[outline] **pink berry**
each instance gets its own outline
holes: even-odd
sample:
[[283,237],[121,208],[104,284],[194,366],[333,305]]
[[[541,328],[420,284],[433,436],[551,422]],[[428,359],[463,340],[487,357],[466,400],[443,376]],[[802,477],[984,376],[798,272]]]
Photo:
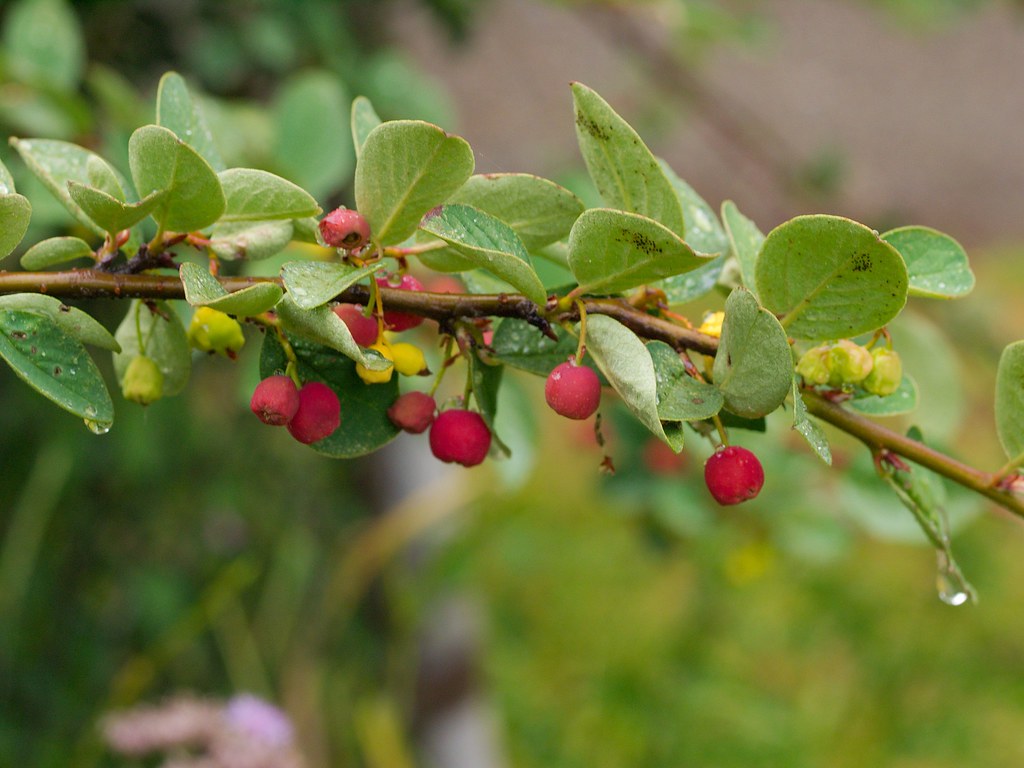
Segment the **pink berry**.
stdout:
[[764,484],[764,472],[761,463],[751,451],[738,446],[728,446],[717,451],[706,461],[704,473],[706,483],[711,494],[720,505],[733,505],[756,497]]
[[288,424],[288,430],[295,439],[306,444],[314,443],[327,437],[335,431],[340,424],[340,404],[337,396],[333,390],[325,384],[315,381],[309,381],[304,384],[298,393],[299,406],[293,418]]
[[377,321],[372,317],[368,317],[363,314],[362,308],[356,304],[337,304],[333,309],[334,313],[346,324],[353,338],[359,346],[368,347],[377,342]]
[[370,234],[370,226],[366,219],[357,211],[345,208],[337,208],[325,216],[319,223],[319,228],[324,241],[328,246],[350,250],[355,250],[362,247],[369,240]]
[[[401,312],[385,311],[383,316],[385,324],[391,331],[400,332],[417,326],[424,321],[422,317]],[[380,287],[419,292],[423,290],[422,284],[413,276],[405,274],[397,285],[391,283],[387,277],[377,277],[377,282]]]
[[399,428],[410,433],[419,434],[425,431],[434,420],[436,405],[434,398],[422,392],[416,391],[411,391],[399,396],[387,411],[388,418]]
[[601,389],[599,378],[593,369],[579,365],[572,359],[555,367],[548,376],[545,385],[545,397],[548,404],[556,413],[571,419],[581,420],[589,418],[597,409],[600,403]]
[[440,460],[449,463],[458,463],[469,468],[479,464],[486,458],[491,442],[491,433],[480,414],[472,411],[457,409],[451,409],[441,413],[436,417],[430,430],[429,439],[431,450],[434,456]]
[[251,409],[256,416],[266,424],[274,426],[283,426],[292,421],[300,404],[299,392],[294,382],[289,376],[281,375],[275,375],[262,380],[256,387],[253,393],[250,404]]

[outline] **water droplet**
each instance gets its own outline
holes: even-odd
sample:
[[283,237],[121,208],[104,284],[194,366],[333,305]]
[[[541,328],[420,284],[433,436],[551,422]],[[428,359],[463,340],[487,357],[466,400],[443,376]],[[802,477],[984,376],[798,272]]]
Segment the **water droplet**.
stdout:
[[93,418],[98,414],[95,408],[91,406],[86,406],[85,413],[86,417],[91,418],[89,419]]
[[939,597],[942,602],[951,606],[959,606],[976,599],[973,588],[964,578],[955,563],[951,561],[946,551],[942,549],[936,549],[937,569],[936,585]]
[[111,422],[101,422],[90,419],[84,419],[85,426],[94,434],[101,435],[108,433],[111,427]]

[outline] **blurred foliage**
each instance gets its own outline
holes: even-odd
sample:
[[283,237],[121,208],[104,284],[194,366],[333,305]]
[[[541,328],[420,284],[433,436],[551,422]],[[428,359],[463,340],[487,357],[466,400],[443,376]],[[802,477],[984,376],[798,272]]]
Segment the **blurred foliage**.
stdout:
[[[326,765],[374,765],[374,739],[389,717],[415,722],[418,640],[447,596],[461,594],[481,615],[480,686],[497,715],[500,740],[514,766],[838,765],[1007,766],[1024,760],[1019,601],[1024,572],[1015,527],[991,515],[968,527],[978,504],[954,495],[958,558],[982,595],[979,607],[954,612],[934,598],[935,564],[911,518],[883,489],[860,448],[832,436],[838,469],[826,470],[794,434],[790,452],[766,455],[768,484],[758,501],[727,513],[709,505],[701,483],[702,441],[691,435],[682,468],[661,464],[633,423],[606,407],[604,451],[593,445],[593,435],[551,418],[530,422],[521,403],[539,398],[538,381],[524,379],[504,389],[498,428],[514,459],[433,486],[388,514],[379,514],[379,487],[415,470],[384,455],[356,464],[323,460],[257,423],[245,410],[257,363],[253,343],[236,366],[217,358],[200,365],[186,395],[123,412],[115,432],[97,438],[6,374],[0,380],[0,706],[0,765],[73,766],[120,765],[99,743],[94,723],[108,709],[189,689],[209,695],[250,690],[286,705],[310,754]],[[20,0],[4,8],[0,127],[9,133],[71,139],[117,158],[133,128],[147,121],[157,76],[174,67],[208,94],[205,106],[227,162],[275,170],[306,186],[324,203],[347,200],[352,161],[346,113],[353,94],[367,94],[383,117],[422,117],[454,128],[446,99],[384,35],[390,3],[269,0],[243,2],[139,3]],[[1014,291],[1023,254],[1013,249],[979,274],[979,293],[953,309],[954,324],[941,328],[924,313],[909,314],[892,330],[909,369],[917,374],[931,439],[994,467],[1000,461],[990,425],[991,365],[1011,327],[1021,327]],[[724,3],[674,3],[692,40],[748,39],[759,27]],[[17,162],[9,164],[35,207],[29,242],[72,224]],[[482,2],[423,0],[455,40],[470,32]],[[981,4],[887,1],[885,5],[942,11]],[[122,307],[87,307],[113,328]],[[823,157],[817,184],[831,184],[836,164]],[[619,472],[608,478],[597,471],[606,450]],[[777,418],[767,425],[776,440],[790,425]],[[47,29],[39,46],[24,24]],[[744,432],[748,446],[769,438]]]

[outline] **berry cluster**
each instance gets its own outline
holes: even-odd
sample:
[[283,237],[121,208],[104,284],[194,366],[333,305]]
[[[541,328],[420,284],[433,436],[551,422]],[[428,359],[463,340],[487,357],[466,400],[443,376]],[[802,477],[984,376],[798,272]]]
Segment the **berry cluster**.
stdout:
[[879,347],[869,350],[845,338],[835,342],[817,346],[804,353],[798,362],[796,370],[808,386],[826,386],[833,389],[850,389],[858,386],[870,394],[884,397],[895,393],[902,380],[902,364],[898,353],[887,347]]
[[310,444],[330,436],[340,425],[340,403],[334,391],[324,383],[316,381],[308,381],[299,388],[291,377],[284,375],[274,375],[263,380],[257,385],[250,402],[250,408],[257,417],[266,424],[273,426],[286,426],[290,434],[301,443]]

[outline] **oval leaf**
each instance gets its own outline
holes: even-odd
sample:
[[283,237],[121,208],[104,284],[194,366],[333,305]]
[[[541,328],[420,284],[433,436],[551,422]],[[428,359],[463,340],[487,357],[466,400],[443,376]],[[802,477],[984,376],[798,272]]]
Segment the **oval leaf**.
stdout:
[[532,251],[567,237],[576,219],[584,210],[583,203],[570,191],[549,180],[532,174],[475,174],[451,197],[450,202],[468,204],[503,221],[513,229],[528,250]]
[[474,266],[484,269],[513,286],[531,300],[540,305],[545,304],[547,294],[530,260],[528,253],[516,234],[508,225],[496,218],[467,205],[453,204],[443,206],[423,218],[420,229],[445,241]]
[[382,122],[369,99],[364,96],[358,96],[353,100],[350,119],[352,136],[357,156],[361,154],[362,148],[369,133]]
[[449,135],[435,125],[417,121],[392,121],[383,123],[372,130],[367,137],[356,166],[355,181],[356,208],[370,221],[373,241],[383,246],[399,243],[411,236],[425,214],[448,199],[473,174],[474,158],[469,144],[462,138]]
[[157,124],[170,130],[180,139],[197,151],[215,171],[222,171],[225,166],[207,123],[201,107],[192,97],[184,79],[177,72],[167,72],[162,77],[158,86],[157,105]]
[[382,269],[384,265],[379,263],[358,267],[336,262],[297,261],[284,264],[281,271],[285,287],[294,304],[301,309],[311,309],[329,302],[350,286]]
[[255,261],[271,257],[281,252],[291,243],[294,236],[294,226],[291,220],[216,223],[210,231],[210,248],[218,258],[226,260],[244,260]]
[[0,259],[10,254],[23,238],[28,228],[31,217],[32,208],[29,200],[20,194],[13,193],[0,195]]
[[20,263],[24,269],[30,271],[42,269],[54,265],[85,257],[93,257],[94,253],[91,247],[84,241],[75,237],[57,237],[44,240],[34,245],[21,256]]
[[191,350],[183,324],[172,306],[165,301],[143,302],[133,300],[125,317],[115,332],[115,337],[121,347],[121,353],[113,356],[114,369],[119,381],[123,380],[126,370],[133,359],[144,354],[153,360],[164,375],[163,396],[172,396],[183,390],[188,381],[191,369]]
[[166,192],[151,215],[165,229],[177,232],[188,232],[203,229],[217,221],[225,210],[225,199],[217,174],[199,153],[166,128],[150,124],[137,129],[129,139],[129,163],[137,191],[144,198],[156,192]]
[[11,4],[5,18],[3,34],[3,45],[6,65],[17,79],[45,89],[51,89],[65,94],[73,92],[78,86],[86,62],[86,50],[80,25],[70,3],[63,0],[24,0]]
[[355,342],[346,324],[328,307],[323,305],[308,309],[298,307],[289,293],[279,302],[276,309],[282,325],[289,334],[301,336],[316,344],[328,347],[363,365],[372,370],[384,370],[392,364],[376,353],[366,351]]
[[[657,377],[652,359],[643,342],[630,330],[610,317],[592,314],[587,317],[587,348],[597,365],[631,412],[654,434],[675,448],[675,444],[666,433],[658,412]],[[678,429],[673,429],[673,436],[677,433]]]
[[729,240],[715,212],[706,201],[663,160],[659,158],[658,163],[673,189],[682,208],[686,224],[685,241],[697,252],[710,255],[726,255],[729,249]]
[[188,303],[193,306],[207,306],[225,313],[242,317],[248,317],[260,314],[274,307],[283,295],[283,289],[274,282],[258,282],[237,291],[228,293],[214,276],[206,269],[196,263],[185,263],[180,266],[179,275],[183,285]]
[[245,168],[234,168],[220,172],[218,176],[226,199],[226,206],[220,222],[251,221],[261,221],[300,218],[318,215],[322,211],[312,196],[300,187],[277,175],[261,170]]
[[850,337],[882,327],[898,314],[906,302],[908,282],[907,269],[899,252],[866,226],[842,217],[822,215],[798,216],[776,227],[766,238],[756,264],[756,287],[764,306],[781,317],[782,324],[793,337],[804,339],[830,339]]
[[80,342],[112,351],[120,351],[120,346],[115,339],[103,325],[82,310],[64,304],[57,298],[40,294],[23,293],[0,296],[0,308],[25,310],[48,316],[52,321]]
[[997,431],[1001,445],[1009,458],[1015,459],[1024,454],[1024,341],[1018,341],[1009,345],[1003,350],[997,370],[995,400],[994,408]]
[[693,270],[707,263],[712,257],[698,254],[670,229],[643,215],[610,209],[597,208],[585,211],[574,223],[569,240],[568,265],[584,293],[615,293]]
[[624,120],[594,91],[579,83],[572,83],[578,143],[590,176],[607,206],[643,215],[660,223],[682,238],[686,235],[683,210],[675,191],[657,160],[630,125]]
[[793,361],[786,333],[774,315],[762,308],[750,292],[738,287],[726,301],[722,333],[714,363],[714,383],[722,392],[727,410],[748,419],[767,415],[777,409],[789,394],[793,373]]
[[[368,385],[359,378],[353,361],[336,353],[333,349],[302,338],[289,337],[289,341],[297,359],[297,374],[302,381],[320,381],[329,386],[338,397],[341,408],[341,423],[336,432],[311,446],[319,453],[336,458],[351,458],[372,453],[392,440],[400,432],[386,416],[386,411],[398,396],[398,376],[392,376],[390,382]],[[265,335],[260,358],[260,373],[263,378],[286,371],[288,361],[274,333]]]
[[845,403],[850,409],[866,415],[875,416],[892,416],[904,414],[912,411],[917,407],[918,397],[918,390],[916,382],[909,375],[904,374],[897,390],[890,395],[882,397],[862,391],[858,391],[853,398]]
[[882,239],[894,246],[904,258],[909,276],[909,294],[914,296],[945,299],[962,297],[974,289],[975,277],[970,268],[966,252],[958,242],[942,232],[924,226],[910,226],[892,230],[883,234]]
[[100,372],[80,341],[75,338],[46,314],[19,309],[2,308],[0,312],[0,355],[22,380],[38,392],[66,410],[85,419],[105,424],[113,422],[113,404]]
[[742,214],[731,200],[727,200],[722,203],[721,211],[722,219],[727,231],[732,253],[739,264],[743,285],[757,297],[755,278],[757,259],[764,242],[765,237],[754,222]]
[[661,281],[657,287],[664,291],[669,304],[674,306],[688,303],[707,294],[715,288],[718,282],[726,260],[726,256],[717,256],[696,269]]
[[657,379],[658,411],[660,418],[664,421],[694,421],[707,419],[717,414],[723,406],[724,400],[722,393],[713,385],[698,380],[689,375],[678,353],[664,342],[654,341],[646,344],[654,365]]
[[137,203],[127,203],[99,189],[70,180],[68,184],[68,191],[72,199],[96,224],[109,233],[116,233],[133,226],[148,216],[160,204],[166,192],[158,190]]

